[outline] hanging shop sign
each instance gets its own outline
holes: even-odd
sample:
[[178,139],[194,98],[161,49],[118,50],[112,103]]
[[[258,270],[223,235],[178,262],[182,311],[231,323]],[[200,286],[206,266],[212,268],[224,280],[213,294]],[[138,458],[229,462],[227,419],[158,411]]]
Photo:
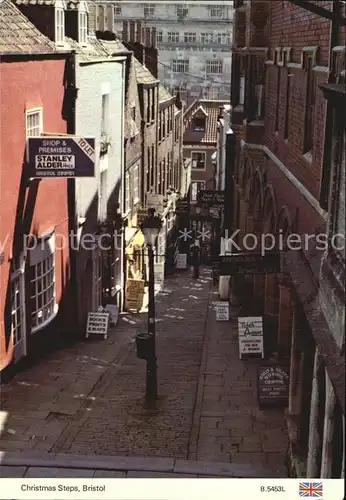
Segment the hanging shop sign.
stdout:
[[258,377],[258,400],[260,405],[288,405],[289,389],[289,366],[282,366],[274,365],[272,366],[264,366],[259,368]]
[[158,214],[162,214],[164,211],[164,195],[156,194],[148,194],[147,199],[147,209],[151,208],[155,209],[155,213]]
[[139,311],[142,307],[143,303],[144,291],[144,287],[145,283],[144,280],[130,279],[126,279],[125,298],[125,310],[135,310]]
[[224,206],[225,200],[225,192],[220,190],[216,191],[212,190],[200,190],[198,194],[198,202],[204,204],[217,208],[217,207],[221,208]]
[[178,253],[176,265],[177,270],[178,269],[186,269],[187,267],[187,254]]
[[103,335],[105,339],[107,339],[110,320],[110,314],[107,312],[90,312],[88,315],[86,333],[85,337],[87,338],[91,335]]
[[263,339],[263,317],[238,317],[238,325],[239,347],[239,358],[241,359],[243,355],[253,354],[257,355],[260,354],[262,358],[264,358]]
[[175,211],[177,215],[188,214],[189,212],[189,204],[187,200],[177,200],[176,202],[176,206]]
[[50,137],[41,136],[27,139],[27,146],[28,176],[32,178],[56,178],[95,177],[95,139],[72,136]]
[[264,255],[253,253],[241,253],[225,255],[220,255],[220,274],[225,276],[237,274],[240,275],[255,275],[276,274],[281,272],[281,260],[280,252],[276,251],[267,251]]
[[215,303],[216,319],[216,321],[229,321],[229,302],[227,301],[220,301]]

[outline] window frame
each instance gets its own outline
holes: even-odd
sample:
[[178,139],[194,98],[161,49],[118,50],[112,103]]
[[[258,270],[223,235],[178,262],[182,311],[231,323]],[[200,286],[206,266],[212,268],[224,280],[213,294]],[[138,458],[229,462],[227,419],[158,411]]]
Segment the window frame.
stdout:
[[[206,169],[206,152],[204,151],[192,150],[191,153],[190,158],[191,156],[191,166],[192,170],[199,171],[205,171]],[[203,167],[194,166],[194,161],[196,165],[200,163],[202,163],[202,161],[195,158],[194,159],[194,155],[201,155],[203,156]]]
[[205,71],[207,75],[222,75],[224,71],[223,65],[223,61],[220,59],[212,59],[206,61]]
[[[43,131],[43,107],[39,107],[35,108],[32,108],[25,110],[25,124],[26,138],[33,137],[37,137],[42,135]],[[28,132],[30,128],[32,129],[37,127],[29,127],[28,125],[28,121],[30,117],[35,115],[38,115],[39,119],[39,125],[38,123],[39,133],[37,134],[29,134]]]
[[[56,301],[56,287],[55,244],[55,232],[45,235],[38,238],[39,243],[33,248],[29,250],[29,265],[30,305],[30,325],[31,323],[30,333],[33,334],[47,326],[56,316],[58,308]],[[45,294],[50,290],[48,302],[45,299]],[[43,321],[38,323],[37,318],[43,316]],[[41,252],[43,243],[45,244],[45,252]],[[42,297],[41,306],[38,298]],[[47,286],[48,275],[51,276]],[[38,291],[39,288],[38,283],[40,283],[40,291]],[[32,306],[35,300],[35,308]],[[36,314],[36,321],[33,319]],[[34,270],[34,280],[33,277],[33,268]]]
[[[192,181],[191,184],[191,202],[193,202],[194,203],[198,201],[198,197],[199,191],[205,189],[205,187],[206,181]],[[194,199],[194,196],[194,185],[196,185],[196,195]]]
[[167,39],[168,43],[179,43],[180,39],[180,32],[178,31],[171,31],[167,33]]
[[151,3],[145,3],[143,6],[143,16],[146,17],[151,17],[155,16],[155,4]]
[[210,8],[209,15],[211,19],[226,19],[226,9],[224,5],[211,5]]
[[[65,29],[66,25],[65,20],[65,10],[62,6],[59,6],[55,7],[55,17],[54,21],[55,29],[55,43],[58,45],[63,45],[65,42]],[[61,18],[59,20],[59,16],[60,14]],[[61,21],[61,24],[59,24],[59,21]]]
[[213,33],[208,32],[204,32],[200,34],[200,41],[201,43],[206,45],[213,44],[214,42],[214,37]]
[[[86,45],[88,40],[88,15],[86,11],[79,11],[78,14],[78,31],[79,43],[83,45]],[[82,18],[85,21],[81,22]]]
[[[185,73],[189,72],[189,60],[187,59],[176,59],[172,60],[172,72],[175,73]],[[179,71],[177,70],[179,67],[180,64],[181,66],[181,67]]]
[[195,32],[184,32],[184,43],[196,43],[197,41],[197,33]]
[[163,41],[163,31],[161,30],[159,31],[157,31],[156,36],[156,42],[158,43],[162,43]]

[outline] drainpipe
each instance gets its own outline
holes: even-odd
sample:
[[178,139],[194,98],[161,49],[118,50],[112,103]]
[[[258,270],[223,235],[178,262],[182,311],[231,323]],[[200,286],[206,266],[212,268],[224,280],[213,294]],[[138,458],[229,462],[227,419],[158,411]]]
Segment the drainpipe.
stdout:
[[[69,77],[66,83],[66,87],[65,92],[70,93],[70,112],[67,121],[67,134],[76,135],[76,102],[77,98],[76,77],[76,55],[73,51],[67,63],[69,66]],[[77,254],[78,250],[70,246],[70,273],[71,295],[70,299],[73,305],[73,309],[72,322],[74,335],[78,334],[79,322],[78,286],[77,269]],[[67,180],[68,205],[69,221],[69,234],[76,236],[78,233],[78,226],[76,204],[76,180],[72,178]]]

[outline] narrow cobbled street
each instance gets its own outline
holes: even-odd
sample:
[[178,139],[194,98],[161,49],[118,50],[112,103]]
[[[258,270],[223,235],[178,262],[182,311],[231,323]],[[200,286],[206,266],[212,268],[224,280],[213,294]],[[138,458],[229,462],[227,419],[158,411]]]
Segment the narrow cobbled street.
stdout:
[[196,461],[232,463],[269,468],[276,475],[284,476],[284,454],[287,447],[283,412],[275,410],[259,411],[256,394],[256,375],[259,361],[239,361],[235,319],[225,323],[216,323],[213,301],[217,300],[217,293],[212,289],[211,270],[203,269],[200,280],[192,280],[187,271],[166,279],[163,291],[156,298],[157,334],[157,349],[160,398],[156,412],[143,410],[145,387],[145,362],[136,357],[134,337],[139,330],[146,328],[146,314],[123,315],[117,326],[111,330],[108,340],[89,339],[70,348],[55,352],[32,368],[19,374],[9,383],[2,386],[1,425],[1,450],[5,452],[41,453],[133,457],[158,457]]

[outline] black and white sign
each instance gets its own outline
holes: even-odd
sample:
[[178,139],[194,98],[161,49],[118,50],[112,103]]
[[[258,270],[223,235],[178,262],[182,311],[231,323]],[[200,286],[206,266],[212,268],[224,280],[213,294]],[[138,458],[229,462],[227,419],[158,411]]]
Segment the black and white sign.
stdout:
[[27,147],[28,157],[28,176],[34,178],[55,178],[94,177],[95,173],[95,139],[72,136],[60,136],[54,137],[42,136],[38,137],[29,138]]
[[243,354],[260,354],[262,358],[264,358],[263,339],[263,317],[238,317],[239,350],[239,358],[241,359]]
[[187,254],[183,254],[179,253],[177,257],[177,261],[176,266],[177,269],[186,269],[187,267]]
[[200,190],[198,194],[198,202],[201,203],[210,205],[216,207],[223,207],[225,202],[225,192],[220,190],[217,191],[213,190]]
[[258,375],[258,398],[260,405],[270,404],[281,405],[285,405],[288,403],[289,393],[289,366],[282,366],[274,365],[270,366],[260,367]]
[[107,339],[110,319],[110,314],[103,312],[90,312],[88,315],[86,334],[85,337],[87,338],[91,335],[103,335],[105,339]]
[[220,301],[215,303],[216,317],[216,321],[229,321],[229,302],[227,301]]

